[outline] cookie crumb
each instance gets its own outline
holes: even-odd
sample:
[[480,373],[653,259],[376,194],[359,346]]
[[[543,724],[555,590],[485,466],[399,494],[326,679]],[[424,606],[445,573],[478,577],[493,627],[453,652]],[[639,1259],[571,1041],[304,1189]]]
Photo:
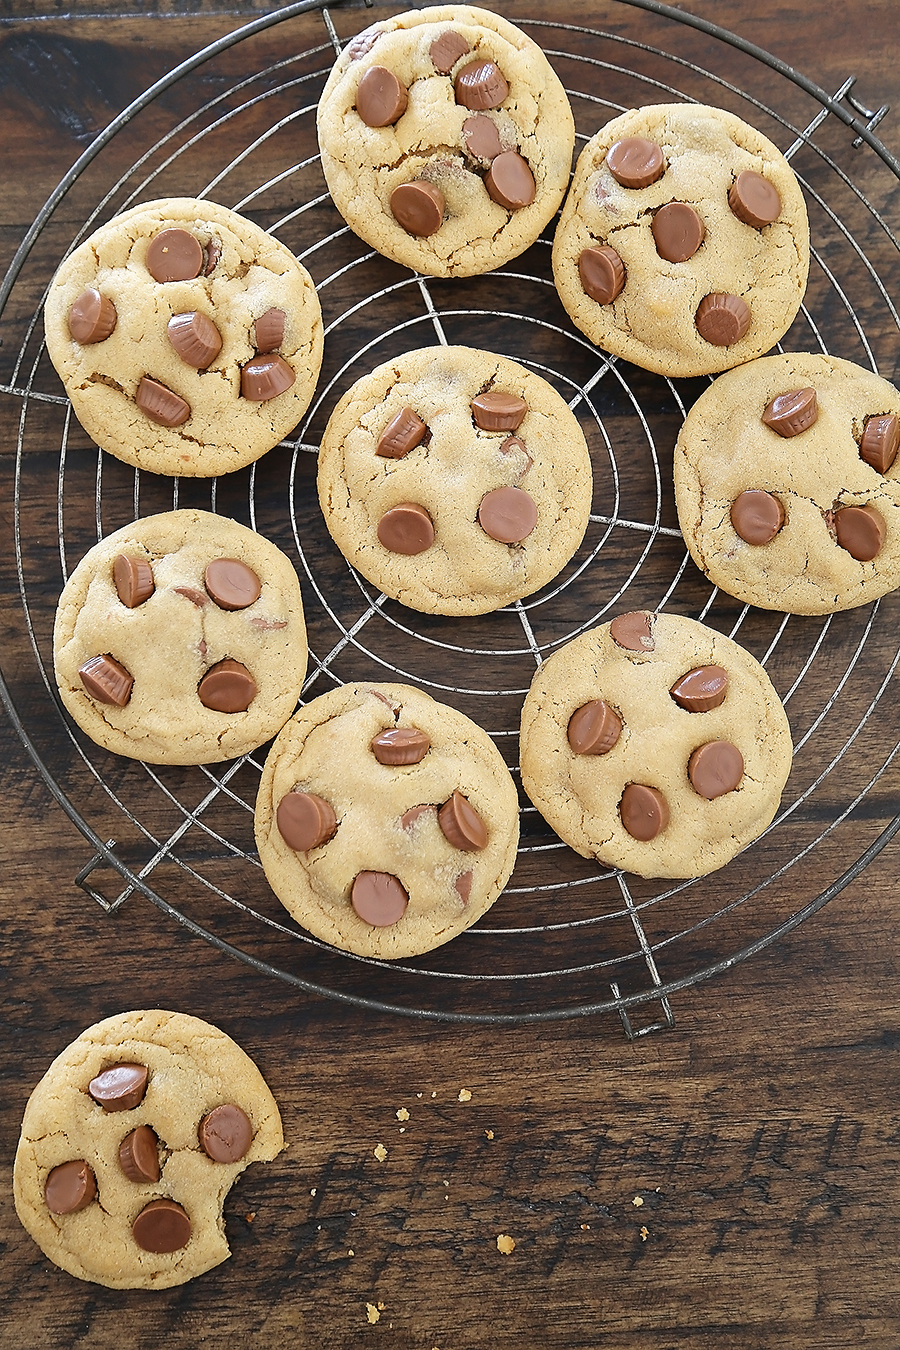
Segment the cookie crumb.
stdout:
[[373,1325],[379,1321],[381,1315],[379,1309],[371,1303],[366,1302],[366,1313],[368,1322]]
[[317,1187],[316,1189],[315,1187],[310,1189],[310,1195],[314,1197],[317,1195]]
[[256,1212],[249,1212],[244,1215],[245,1221],[249,1224],[247,1225],[252,1225],[256,1217]]
[[493,1140],[495,1136],[494,1135],[494,1131],[490,1129],[485,1129],[484,1133],[488,1140]]
[[410,1114],[407,1108],[401,1107],[396,1112],[396,1118],[400,1121],[406,1121],[410,1119]]
[[590,1231],[590,1225],[582,1222],[581,1226],[581,1230],[584,1231]]
[[508,1235],[502,1234],[497,1236],[496,1243],[498,1251],[504,1254],[510,1254],[515,1250],[516,1244],[514,1239]]
[[644,1203],[643,1198],[639,1195],[635,1195],[632,1201],[633,1207],[641,1207]]
[[388,1152],[384,1145],[379,1143],[373,1150],[374,1156],[381,1162],[385,1161],[388,1155]]
[[649,1230],[643,1225],[640,1229],[640,1233],[642,1241],[646,1241],[649,1236]]
[[352,1249],[348,1249],[348,1257],[354,1257],[356,1252]]
[[461,1102],[467,1102],[472,1100],[472,1091],[464,1087],[459,1090],[458,1099]]

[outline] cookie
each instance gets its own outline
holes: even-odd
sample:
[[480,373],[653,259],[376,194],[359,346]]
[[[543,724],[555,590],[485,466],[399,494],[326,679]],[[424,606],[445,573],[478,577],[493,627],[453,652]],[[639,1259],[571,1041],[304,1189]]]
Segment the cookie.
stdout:
[[310,275],[285,246],[254,223],[213,202],[172,197],[134,207],[98,229],[65,260],[54,277],[44,306],[47,349],[82,426],[101,448],[136,468],[179,476],[212,476],[239,469],[260,457],[295,428],[311,400],[322,362],[323,328],[319,303]]
[[113,1288],[159,1289],[182,1284],[225,1260],[230,1254],[224,1230],[223,1203],[232,1185],[249,1163],[273,1160],[284,1146],[279,1109],[256,1065],[235,1042],[214,1026],[186,1014],[157,1010],[124,1012],[89,1027],[55,1059],[28,1100],[14,1166],[13,1185],[16,1210],[23,1225],[49,1259],[73,1276]]
[[54,634],[54,665],[62,701],[80,727],[98,744],[117,753],[153,764],[210,764],[244,754],[275,735],[295,709],[305,674],[308,654],[300,584],[290,560],[270,541],[228,518],[197,510],[180,510],[140,519],[103,539],[88,552],[69,577],[58,603]]
[[471,348],[439,346],[416,350],[385,363],[359,381],[342,397],[327,424],[319,455],[318,492],[327,527],[346,558],[386,594],[415,610],[450,615],[487,613],[533,592],[554,578],[580,545],[589,519],[592,485],[590,457],[578,420],[558,393],[543,379],[504,357]]
[[452,939],[479,919],[495,901],[513,870],[518,840],[518,797],[510,773],[490,736],[466,717],[414,688],[400,684],[340,686],[303,707],[278,736],[266,760],[256,804],[255,828],[261,863],[273,891],[301,926],[331,945],[365,956],[395,959],[426,952]]
[[871,371],[831,356],[794,353],[763,358],[720,377],[702,394],[687,415],[676,444],[674,464],[675,493],[680,525],[691,556],[713,583],[739,599],[761,607],[799,614],[822,614],[861,605],[900,586],[900,465],[895,461],[900,441],[900,391]]
[[549,658],[537,672],[523,706],[521,726],[521,772],[525,791],[551,826],[578,853],[644,877],[681,878],[703,875],[724,865],[772,821],[791,767],[792,743],[784,709],[763,667],[734,641],[687,617],[632,611],[580,636]]
[[353,231],[382,254],[421,273],[436,276],[468,276],[484,273],[519,255],[536,240],[561,203],[568,184],[574,146],[574,119],[563,87],[540,48],[511,22],[484,10],[462,5],[406,12],[368,27],[344,48],[327,81],[318,108],[318,132],[324,176],[336,206]]
[[582,150],[554,240],[553,273],[562,303],[577,327],[601,348],[648,370],[674,377],[700,376],[734,367],[767,352],[784,334],[795,317],[805,291],[809,264],[809,235],[806,208],[797,180],[786,159],[766,137],[728,111],[696,104],[666,104],[634,109],[610,121]]

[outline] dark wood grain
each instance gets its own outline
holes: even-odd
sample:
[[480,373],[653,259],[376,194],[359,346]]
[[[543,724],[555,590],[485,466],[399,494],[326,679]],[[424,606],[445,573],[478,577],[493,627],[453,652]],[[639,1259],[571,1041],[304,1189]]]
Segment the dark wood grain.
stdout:
[[[0,814],[0,1073],[0,1344],[13,1350],[35,1347],[284,1346],[331,1350],[378,1344],[402,1350],[581,1350],[849,1350],[897,1350],[900,1338],[898,1054],[897,844],[893,844],[816,916],[750,960],[673,998],[675,1027],[628,1044],[613,1014],[514,1027],[457,1026],[376,1013],[298,991],[214,950],[136,894],[108,917],[72,881],[91,848],[53,800],[11,725],[3,720]],[[55,1054],[88,1024],[127,1007],[173,1007],[216,1023],[256,1058],[282,1109],[288,1148],[274,1163],[249,1169],[225,1203],[232,1260],[187,1286],[161,1293],[117,1292],[74,1281],[49,1263],[17,1223],[9,1177],[25,1101]],[[47,196],[93,136],[140,91],[199,47],[271,6],[204,3],[137,5],[95,0],[80,18],[60,7],[17,0],[0,8],[1,272]],[[854,74],[861,101],[900,104],[894,0],[787,8],[773,1],[697,0],[689,7],[789,62],[830,92]],[[100,784],[85,790],[42,686],[19,602],[12,546],[14,465],[21,399],[0,393],[0,563],[3,672],[35,744],[102,834],[141,851]],[[622,5],[549,0],[539,17],[602,27],[669,51],[773,98],[803,127],[815,110],[809,96],[708,37]],[[54,611],[57,408],[30,405],[29,476],[48,475],[48,493],[23,507],[35,640],[43,651]],[[74,223],[134,157],[137,131],[78,182],[58,213],[59,229],[39,241],[0,329],[0,381],[8,381],[22,332]],[[795,878],[798,898],[817,893],[817,866],[837,876],[896,812],[897,771],[884,776],[845,830]],[[830,123],[820,137],[897,231],[900,188]],[[147,115],[150,137],[195,106],[198,90],[241,71],[238,53],[180,83]],[[897,370],[897,332],[873,319],[882,369]],[[321,19],[313,15],[292,29],[298,47],[323,40]],[[342,36],[366,22],[362,6],[332,11]],[[282,55],[276,32],[255,40],[260,65]],[[84,539],[92,537],[92,486],[80,490]],[[512,20],[532,18],[537,8],[519,0],[501,7]],[[893,113],[880,131],[896,155],[900,145]],[[883,738],[897,742],[896,711],[884,709]],[[815,692],[798,698],[797,719],[815,715]],[[638,1028],[661,1014],[657,1004],[633,1010]],[[119,880],[98,868],[97,887],[114,896]],[[659,408],[660,437],[673,436],[671,408]],[[890,246],[875,244],[876,261],[897,270]],[[168,827],[164,805],[146,802],[155,825]],[[516,1240],[510,1255],[497,1250],[501,1233]],[[175,870],[165,881],[175,896],[183,883]],[[727,936],[746,940],[737,914]],[[283,210],[277,191],[264,209]]]

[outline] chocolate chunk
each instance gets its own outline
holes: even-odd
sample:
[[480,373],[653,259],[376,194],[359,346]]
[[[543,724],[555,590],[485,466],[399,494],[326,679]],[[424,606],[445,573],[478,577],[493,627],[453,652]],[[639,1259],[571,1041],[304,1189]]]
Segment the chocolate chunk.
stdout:
[[436,812],[438,806],[431,804],[420,804],[409,809],[400,818],[401,827],[405,830],[409,830],[413,828],[421,817],[427,814]]
[[780,214],[782,207],[780,196],[775,186],[757,172],[748,170],[740,173],[728,193],[728,203],[734,215],[744,223],[758,229],[775,221]]
[[221,257],[222,250],[220,241],[212,237],[204,248],[204,262],[203,275],[209,277],[215,269]]
[[136,1184],[157,1182],[160,1176],[160,1168],[157,1136],[149,1126],[141,1125],[127,1135],[120,1145],[118,1155],[120,1166],[126,1177]]
[[431,45],[429,52],[430,58],[437,71],[442,74],[449,74],[452,68],[461,57],[470,51],[470,45],[460,34],[451,30],[445,30]]
[[476,426],[487,431],[505,430],[514,431],[520,426],[528,410],[528,406],[524,399],[516,395],[500,391],[489,390],[476,396],[471,402],[470,406]]
[[453,847],[463,851],[477,851],[483,849],[488,841],[488,831],[480,816],[461,793],[454,789],[453,794],[438,811],[438,822],[444,836]]
[[689,758],[688,775],[695,790],[702,797],[711,800],[734,790],[740,783],[744,770],[744,762],[740,750],[729,741],[721,740],[707,743],[697,748]]
[[702,299],[695,314],[695,325],[701,337],[712,345],[723,346],[731,345],[741,339],[750,328],[751,312],[748,305],[741,297],[727,293],[711,293]]
[[149,1202],[132,1223],[132,1234],[137,1244],[144,1250],[157,1254],[164,1254],[179,1250],[185,1246],[191,1237],[191,1222],[185,1210],[173,1200],[162,1198]]
[[249,670],[242,663],[227,657],[210,668],[200,681],[198,688],[198,696],[202,704],[211,710],[229,714],[246,711],[257,694],[258,688]]
[[472,111],[485,111],[499,107],[509,94],[509,87],[501,71],[492,60],[476,60],[469,63],[458,72],[454,83],[456,102]]
[[426,237],[436,232],[442,224],[445,207],[444,193],[432,183],[422,180],[417,180],[397,186],[390,195],[390,207],[393,215],[399,225],[410,234],[420,237]]
[[376,455],[394,459],[402,458],[421,443],[427,434],[428,428],[425,422],[409,407],[404,407],[389,423],[381,434],[376,447]]
[[406,110],[408,103],[408,90],[392,71],[383,66],[373,64],[362,76],[357,89],[356,109],[361,119],[368,127],[379,128],[395,123]]
[[384,730],[373,738],[370,745],[373,755],[380,764],[391,766],[404,766],[420,763],[431,746],[430,738],[418,728],[398,728]]
[[203,608],[209,601],[209,595],[191,586],[174,586],[173,591],[187,599],[198,608]]
[[534,177],[526,160],[514,150],[499,153],[493,160],[485,179],[485,187],[493,200],[508,210],[515,211],[528,206],[533,202],[536,190]]
[[860,507],[846,507],[836,511],[834,522],[838,544],[858,561],[865,562],[873,560],[882,548],[886,532],[885,520],[880,513],[872,504]]
[[670,695],[680,707],[691,713],[703,713],[722,705],[726,696],[728,685],[728,675],[725,669],[716,665],[708,665],[692,669],[679,679],[670,689]]
[[455,880],[454,887],[461,900],[463,905],[467,905],[470,898],[474,875],[471,869],[457,875]]
[[134,680],[125,667],[109,654],[103,654],[90,659],[80,667],[78,673],[88,694],[100,702],[124,708],[130,699]]
[[483,115],[477,115],[466,119],[463,125],[462,132],[464,143],[469,154],[481,160],[491,161],[502,153],[502,147],[497,127],[491,119]]
[[485,533],[491,538],[505,544],[520,543],[532,533],[537,523],[537,507],[532,497],[524,490],[511,486],[504,486],[489,492],[483,497],[478,510],[478,521]]
[[859,448],[861,458],[878,472],[884,475],[892,465],[900,448],[900,419],[895,415],[880,415],[867,418],[865,424]]
[[126,607],[133,609],[143,603],[154,593],[155,585],[151,565],[146,559],[120,553],[115,559],[113,566],[113,581],[119,598]]
[[295,373],[291,366],[278,354],[262,354],[252,357],[241,370],[241,396],[249,400],[260,402],[269,400],[280,395],[293,385],[295,378]]
[[94,288],[88,288],[71,304],[68,315],[68,323],[70,334],[75,341],[83,345],[90,345],[103,341],[110,336],[116,326],[117,314],[113,302]]
[[152,277],[160,283],[193,279],[199,275],[206,262],[203,249],[194,235],[180,228],[171,228],[162,231],[151,240],[146,253],[146,266]]
[[284,339],[286,320],[285,311],[276,307],[272,307],[254,321],[254,338],[256,350],[260,354],[268,354],[277,350],[281,345]]
[[103,1071],[90,1082],[88,1088],[89,1095],[107,1112],[119,1112],[133,1109],[143,1101],[148,1082],[149,1072],[146,1066],[134,1063],[119,1063]]
[[203,1151],[215,1162],[230,1164],[237,1162],[245,1156],[252,1142],[254,1132],[251,1121],[241,1107],[232,1103],[218,1105],[201,1120],[198,1129],[198,1138]]
[[152,420],[161,425],[172,428],[183,424],[191,415],[191,409],[187,401],[154,379],[144,376],[140,380],[135,397],[136,405]]
[[435,536],[434,527],[428,512],[420,505],[410,502],[400,504],[384,513],[379,522],[377,529],[378,538],[382,545],[390,551],[410,556],[423,552],[433,544]]
[[623,725],[621,719],[605,701],[597,698],[581,706],[570,718],[567,730],[567,738],[572,751],[578,755],[602,755],[608,753],[615,745],[620,737]]
[[736,532],[745,542],[758,546],[768,544],[778,533],[784,524],[785,510],[780,500],[764,490],[750,489],[741,493],[732,504],[730,515],[732,525]]
[[255,571],[240,560],[231,558],[219,558],[210,562],[205,569],[204,580],[209,595],[220,608],[229,611],[236,611],[246,608],[255,602],[261,592],[261,583]]
[[516,436],[509,436],[500,444],[499,451],[503,456],[520,455],[524,457],[524,467],[518,470],[518,476],[523,478],[533,466],[533,461],[523,440]]
[[610,172],[619,184],[630,189],[639,189],[649,186],[660,178],[665,171],[665,160],[660,146],[654,142],[642,137],[629,137],[612,144],[606,156],[606,162]]
[[194,311],[173,315],[167,326],[167,333],[170,343],[181,358],[189,365],[197,369],[207,369],[221,350],[222,339],[218,329],[208,316],[198,311]]
[[796,436],[815,424],[818,416],[817,397],[815,389],[807,387],[778,395],[768,403],[762,415],[762,421],[781,436],[785,438]]
[[396,877],[388,873],[372,871],[363,871],[355,878],[351,890],[351,904],[354,910],[363,921],[375,927],[387,927],[396,923],[404,916],[408,903],[408,894]]
[[643,784],[631,783],[626,786],[619,803],[619,811],[623,826],[632,837],[641,842],[647,842],[655,838],[664,831],[669,821],[669,809],[665,798],[659,790]]
[[642,611],[633,611],[618,616],[611,621],[609,631],[611,639],[619,646],[627,650],[650,652],[655,649],[655,642],[652,635],[651,624],[652,613]]
[[317,847],[331,839],[337,830],[337,818],[331,805],[321,797],[295,789],[283,796],[277,808],[276,823],[284,842],[295,851],[305,852]]
[[579,257],[578,267],[582,287],[587,295],[601,305],[612,303],[621,293],[625,285],[626,273],[624,265],[616,250],[606,244],[600,247],[583,249]]
[[91,1203],[97,1192],[95,1174],[85,1160],[72,1160],[54,1167],[48,1174],[44,1191],[45,1204],[51,1213],[60,1215],[78,1212]]
[[654,216],[651,228],[658,255],[673,264],[686,261],[696,253],[705,238],[705,227],[697,211],[687,203],[673,202],[660,208]]

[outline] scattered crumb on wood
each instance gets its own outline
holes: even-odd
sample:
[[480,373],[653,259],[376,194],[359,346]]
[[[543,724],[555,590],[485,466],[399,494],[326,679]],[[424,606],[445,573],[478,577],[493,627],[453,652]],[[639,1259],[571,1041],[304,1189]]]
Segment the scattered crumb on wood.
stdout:
[[494,1140],[494,1131],[490,1129],[485,1129],[484,1133],[488,1140]]
[[401,1107],[396,1112],[396,1118],[400,1121],[408,1121],[410,1118],[410,1114],[407,1108]]
[[515,1250],[516,1244],[514,1239],[510,1235],[500,1234],[496,1240],[496,1244],[499,1251],[504,1254],[510,1254]]
[[366,1302],[366,1311],[367,1319],[370,1324],[374,1324],[378,1322],[381,1314],[377,1307],[371,1303]]
[[635,1195],[632,1201],[633,1207],[641,1207],[644,1203],[643,1198],[639,1195]]
[[649,1236],[649,1230],[645,1226],[641,1226],[640,1233],[642,1241],[646,1241]]
[[472,1092],[468,1088],[464,1087],[459,1090],[458,1099],[461,1102],[467,1102],[472,1100]]
[[374,1155],[378,1161],[382,1162],[385,1161],[388,1155],[388,1151],[383,1144],[379,1143],[373,1150]]

